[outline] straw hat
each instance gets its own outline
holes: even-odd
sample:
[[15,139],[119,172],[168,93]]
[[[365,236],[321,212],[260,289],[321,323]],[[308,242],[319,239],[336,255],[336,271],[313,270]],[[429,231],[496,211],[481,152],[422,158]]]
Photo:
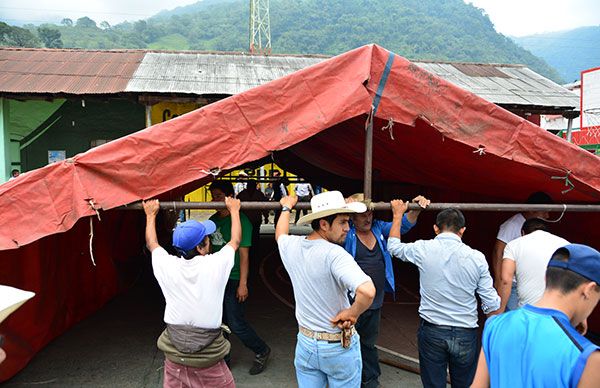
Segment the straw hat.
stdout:
[[367,210],[365,203],[357,202],[346,203],[342,193],[338,191],[330,191],[318,194],[312,197],[311,202],[311,213],[300,218],[297,223],[298,225],[310,223],[311,221],[336,214],[361,213]]
[[366,205],[367,209],[368,210],[372,210],[372,200],[370,199],[365,199],[364,193],[356,193],[352,195],[349,198],[356,202],[360,202]]

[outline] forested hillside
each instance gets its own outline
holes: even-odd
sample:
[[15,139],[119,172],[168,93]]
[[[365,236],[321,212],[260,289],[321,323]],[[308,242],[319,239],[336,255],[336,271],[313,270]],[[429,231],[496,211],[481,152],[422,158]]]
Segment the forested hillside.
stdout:
[[[410,59],[444,60],[494,63],[521,63],[558,82],[562,81],[557,73],[543,61],[517,45],[510,39],[496,32],[488,17],[479,9],[458,0],[270,0],[270,9],[273,52],[297,54],[337,54],[368,43],[375,43]],[[86,17],[73,21],[65,19],[60,26],[47,25],[41,27],[58,30],[64,47],[95,48],[145,48],[175,50],[212,50],[245,51],[248,46],[248,0],[210,0],[161,13],[151,19],[111,26],[104,22],[98,23]],[[39,34],[39,26],[25,26],[30,30]]]
[[580,79],[580,72],[587,69],[600,66],[600,26],[591,26],[565,31],[527,36],[512,39],[525,48],[544,60],[558,71],[562,78],[568,82],[574,81]]

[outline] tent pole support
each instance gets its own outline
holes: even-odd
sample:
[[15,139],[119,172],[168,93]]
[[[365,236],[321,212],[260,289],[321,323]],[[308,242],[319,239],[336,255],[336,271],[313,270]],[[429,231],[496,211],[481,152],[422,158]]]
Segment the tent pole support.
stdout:
[[364,186],[363,191],[365,199],[372,199],[372,179],[373,137],[373,112],[372,112],[368,119],[368,122],[366,130],[365,149],[364,179]]

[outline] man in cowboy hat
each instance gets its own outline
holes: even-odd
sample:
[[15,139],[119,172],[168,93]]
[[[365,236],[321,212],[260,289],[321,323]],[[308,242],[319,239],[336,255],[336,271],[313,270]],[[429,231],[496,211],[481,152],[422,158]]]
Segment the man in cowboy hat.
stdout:
[[[358,336],[353,327],[359,315],[370,306],[375,295],[375,288],[371,280],[342,247],[349,229],[349,215],[366,211],[366,206],[358,202],[347,204],[339,191],[331,191],[314,196],[311,200],[312,213],[302,217],[297,224],[310,223],[313,230],[307,237],[288,235],[291,210],[297,202],[297,198],[287,196],[281,199],[281,215],[276,226],[276,237],[282,261],[291,279],[296,303],[296,316],[299,326],[294,364],[299,388],[326,386],[333,387],[360,387],[362,363]],[[348,291],[354,295],[354,302],[350,305],[347,295]]]
[[159,208],[158,200],[143,201],[143,205],[146,215],[146,244],[152,255],[152,265],[154,274],[164,295],[166,303],[164,318],[167,327],[157,341],[158,348],[164,352],[165,358],[163,387],[189,386],[200,387],[235,387],[233,377],[224,360],[230,349],[230,344],[223,336],[221,327],[222,317],[222,303],[229,274],[234,264],[234,255],[241,241],[240,200],[225,197],[225,202],[231,217],[231,240],[218,252],[210,254],[210,236],[216,229],[216,225],[210,220],[202,222],[192,220],[179,224],[173,232],[173,245],[179,256],[171,256],[158,244],[155,221]]
[[[374,219],[370,200],[365,200],[364,193],[357,193],[348,198],[347,202],[363,202],[369,209],[365,212],[351,215],[350,229],[343,248],[353,256],[360,267],[366,274],[370,276],[376,288],[376,295],[372,304],[359,318],[356,325],[356,329],[360,337],[361,353],[363,366],[361,384],[362,388],[374,388],[379,386],[379,378],[381,371],[379,366],[378,351],[375,346],[378,337],[382,306],[385,292],[395,293],[395,281],[391,255],[387,249],[387,243],[392,223]],[[402,218],[402,234],[407,233],[416,223],[421,210],[411,210]],[[429,205],[430,201],[421,195],[412,200],[424,209]]]

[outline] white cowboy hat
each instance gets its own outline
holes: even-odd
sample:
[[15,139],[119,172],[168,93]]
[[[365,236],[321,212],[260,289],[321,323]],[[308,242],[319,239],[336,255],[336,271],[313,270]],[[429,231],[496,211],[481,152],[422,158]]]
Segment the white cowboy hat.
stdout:
[[17,309],[24,303],[35,295],[35,293],[27,291],[20,290],[20,289],[2,285],[0,285],[0,323],[5,319],[13,312]]
[[299,225],[309,223],[314,220],[336,214],[359,213],[365,212],[368,208],[362,202],[356,202],[346,203],[342,193],[338,191],[329,191],[313,196],[310,202],[311,206],[311,213],[300,218],[297,223]]

